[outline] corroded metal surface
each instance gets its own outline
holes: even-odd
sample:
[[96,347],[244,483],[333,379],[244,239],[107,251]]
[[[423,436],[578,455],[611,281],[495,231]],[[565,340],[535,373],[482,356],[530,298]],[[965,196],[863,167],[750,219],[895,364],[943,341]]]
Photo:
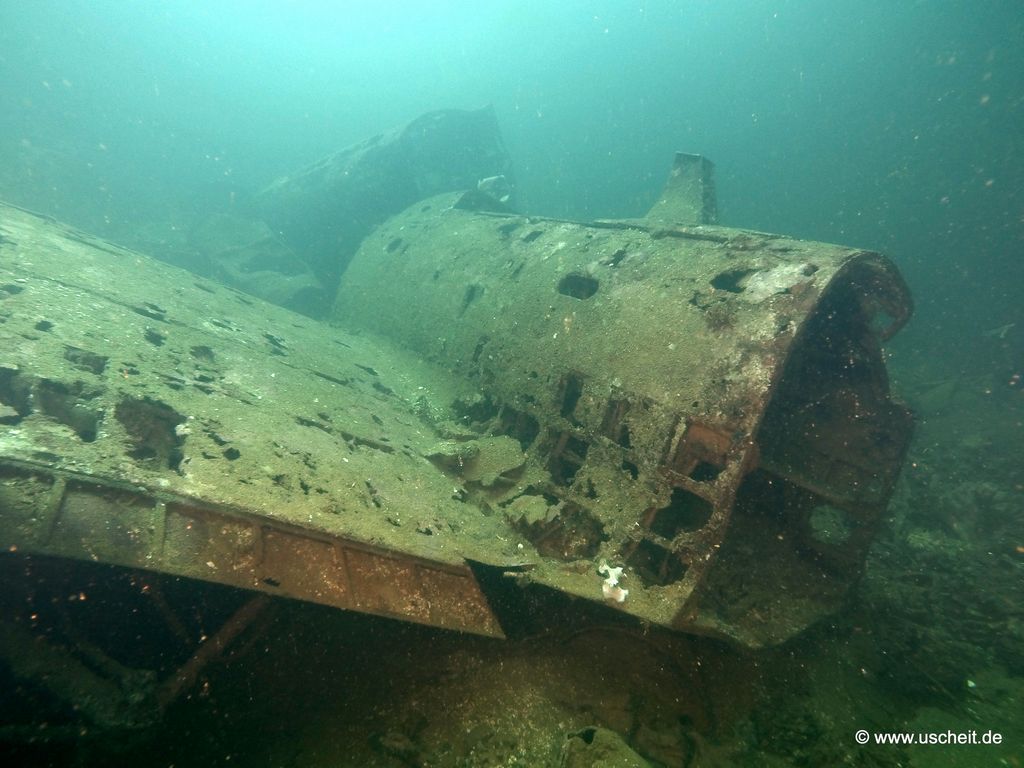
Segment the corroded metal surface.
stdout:
[[911,301],[895,268],[879,254],[714,226],[710,163],[681,155],[664,196],[646,220],[583,224],[503,214],[482,194],[428,198],[390,220],[364,242],[336,299],[334,329],[9,206],[0,208],[0,537],[4,548],[145,568],[490,636],[502,634],[480,567],[582,597],[666,626],[727,637],[753,647],[783,641],[837,608],[860,569],[900,465],[911,427],[909,413],[890,398],[880,346],[908,317]]
[[[617,587],[629,589],[621,609],[656,623],[728,636],[752,646],[781,641],[833,609],[857,576],[901,462],[912,425],[908,411],[890,399],[880,346],[910,315],[910,296],[892,264],[877,254],[750,231],[671,223],[673,209],[688,221],[707,219],[702,201],[658,203],[649,220],[587,224],[471,211],[456,195],[433,198],[390,220],[364,242],[338,294],[334,317],[342,326],[367,328],[424,355],[480,389],[476,400],[460,404],[464,420],[483,433],[515,437],[530,458],[520,483],[475,494],[477,502],[495,508],[536,547],[538,556],[531,580],[592,598],[595,568],[602,562],[625,568]],[[679,184],[674,171],[665,195],[677,186],[703,196],[705,184]]]
[[428,409],[431,398],[451,399],[445,380],[412,358],[275,307],[20,210],[0,207],[0,541],[4,550],[42,553],[151,569],[408,620],[493,635],[502,633],[465,559],[511,563],[518,557],[504,526],[461,501],[452,483],[426,457],[440,438],[409,404]]

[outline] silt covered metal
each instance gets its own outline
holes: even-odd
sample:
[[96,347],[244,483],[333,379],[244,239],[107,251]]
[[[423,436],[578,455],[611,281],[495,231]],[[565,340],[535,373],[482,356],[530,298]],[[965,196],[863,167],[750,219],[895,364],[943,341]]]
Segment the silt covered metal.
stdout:
[[515,438],[530,461],[516,482],[477,491],[476,501],[509,521],[537,550],[528,579],[591,598],[599,563],[624,567],[622,610],[658,624],[728,636],[752,646],[783,640],[834,608],[857,576],[898,472],[911,429],[911,415],[889,393],[881,344],[901,327],[911,312],[910,295],[892,262],[875,253],[715,225],[711,165],[703,157],[680,154],[662,196],[646,219],[579,223],[477,210],[476,195],[435,197],[393,218],[367,239],[346,274],[335,305],[335,321],[379,334],[445,367],[477,388],[477,398],[455,406],[472,430]]
[[711,165],[703,158],[680,155],[664,196],[645,219],[584,224],[515,215],[481,192],[440,195],[415,204],[368,236],[344,275],[330,327],[8,205],[0,209],[0,536],[3,549],[142,568],[463,631],[503,635],[490,577],[497,574],[559,590],[665,626],[726,637],[752,647],[781,642],[837,608],[860,572],[909,440],[911,416],[889,393],[881,345],[910,315],[910,297],[894,265],[876,253],[715,226]]

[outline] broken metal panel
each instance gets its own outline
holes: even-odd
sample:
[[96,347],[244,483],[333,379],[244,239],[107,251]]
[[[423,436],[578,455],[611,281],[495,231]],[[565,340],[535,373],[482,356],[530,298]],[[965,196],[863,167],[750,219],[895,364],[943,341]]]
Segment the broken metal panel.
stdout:
[[504,522],[461,500],[455,484],[426,458],[442,437],[428,419],[438,410],[432,403],[457,399],[466,389],[421,362],[370,339],[347,334],[12,207],[0,206],[0,539],[3,549],[84,559],[149,569],[461,630],[501,636],[501,630],[466,561],[514,563],[520,556]]
[[[334,318],[405,344],[480,388],[478,400],[463,406],[464,420],[485,431],[516,437],[529,457],[524,479],[510,487],[479,492],[476,499],[499,509],[538,551],[531,580],[594,599],[594,571],[601,561],[625,565],[623,610],[660,624],[732,637],[752,647],[784,640],[835,608],[857,576],[906,447],[911,416],[889,396],[879,343],[900,328],[910,311],[910,297],[893,264],[877,254],[756,232],[670,223],[696,214],[672,213],[651,221],[576,223],[468,210],[455,194],[433,198],[391,219],[365,241],[338,292]],[[832,537],[830,523],[849,529]]]
[[47,473],[37,467],[19,467],[8,461],[3,468],[6,483],[1,498],[17,509],[18,499],[38,498],[42,503],[30,513],[36,525],[20,526],[16,549],[164,572],[329,605],[455,629],[498,635],[502,634],[469,568],[428,560],[256,517],[243,511],[216,509],[165,493],[118,487],[110,481],[98,482],[61,473]]

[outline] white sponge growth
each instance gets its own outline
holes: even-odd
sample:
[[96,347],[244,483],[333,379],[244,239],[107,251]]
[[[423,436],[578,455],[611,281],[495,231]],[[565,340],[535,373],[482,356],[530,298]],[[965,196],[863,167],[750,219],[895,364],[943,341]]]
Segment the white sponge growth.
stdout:
[[630,591],[622,588],[619,583],[623,573],[623,567],[610,567],[606,561],[602,560],[598,567],[598,573],[605,576],[602,586],[602,592],[604,597],[620,603],[624,602]]

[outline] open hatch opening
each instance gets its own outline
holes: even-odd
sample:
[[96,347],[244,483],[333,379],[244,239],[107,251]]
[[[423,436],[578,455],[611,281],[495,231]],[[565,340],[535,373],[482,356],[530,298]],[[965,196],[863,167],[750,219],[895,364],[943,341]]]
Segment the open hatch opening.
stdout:
[[787,489],[785,534],[801,554],[844,579],[855,578],[896,480],[909,443],[913,424],[911,411],[891,397],[881,344],[910,313],[910,299],[901,280],[886,271],[890,268],[869,254],[850,264],[834,281],[804,326],[783,369],[782,376],[759,429],[760,470]]

